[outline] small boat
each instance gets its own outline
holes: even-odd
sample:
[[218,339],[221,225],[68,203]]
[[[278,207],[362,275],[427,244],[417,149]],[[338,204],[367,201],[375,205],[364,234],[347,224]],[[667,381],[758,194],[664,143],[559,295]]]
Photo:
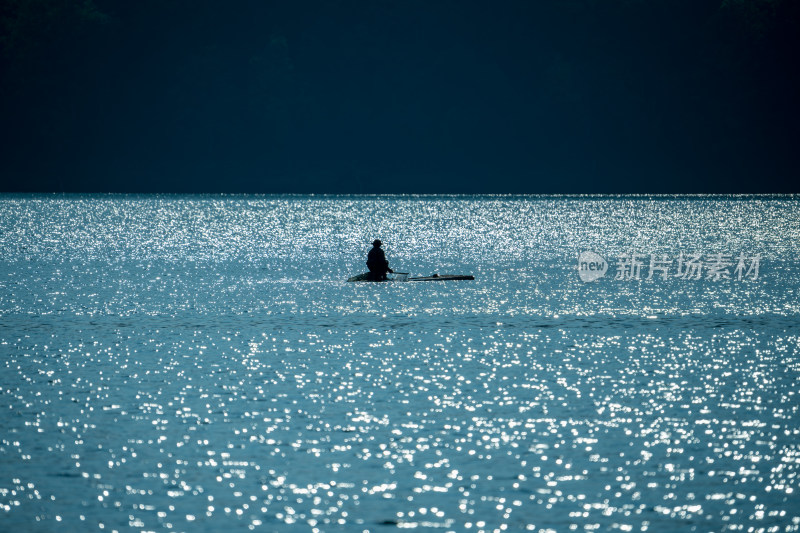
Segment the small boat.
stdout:
[[[408,277],[408,274],[400,273],[396,273],[395,278],[388,278],[382,281],[408,282],[417,281],[445,281],[468,280],[475,280],[474,276],[470,275],[446,275],[434,274],[430,276],[416,277]],[[351,277],[346,281],[351,282],[371,282],[376,280],[370,279],[368,272]]]

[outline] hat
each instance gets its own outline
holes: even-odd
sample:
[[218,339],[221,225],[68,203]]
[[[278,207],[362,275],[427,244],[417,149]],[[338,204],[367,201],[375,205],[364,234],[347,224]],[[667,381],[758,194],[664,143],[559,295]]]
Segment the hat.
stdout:
[[382,242],[378,239],[377,239],[372,242],[373,246],[381,246],[382,244]]

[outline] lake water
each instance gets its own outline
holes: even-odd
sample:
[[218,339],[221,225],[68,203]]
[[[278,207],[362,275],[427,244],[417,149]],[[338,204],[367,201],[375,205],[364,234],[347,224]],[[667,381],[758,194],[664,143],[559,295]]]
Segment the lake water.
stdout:
[[[779,197],[49,196],[4,195],[0,205],[0,531],[391,531],[400,528],[449,531],[800,531],[800,265],[800,197]],[[415,274],[473,274],[476,281],[417,283],[345,283],[348,276],[363,272],[372,239],[381,238],[394,270]],[[605,261],[607,273],[593,282],[582,282],[577,256],[589,250]]]

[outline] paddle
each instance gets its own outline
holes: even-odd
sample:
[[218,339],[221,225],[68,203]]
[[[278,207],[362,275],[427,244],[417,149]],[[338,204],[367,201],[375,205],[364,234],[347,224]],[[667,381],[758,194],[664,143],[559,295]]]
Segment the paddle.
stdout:
[[394,276],[393,280],[398,281],[407,281],[409,274],[410,273],[394,272],[395,278]]

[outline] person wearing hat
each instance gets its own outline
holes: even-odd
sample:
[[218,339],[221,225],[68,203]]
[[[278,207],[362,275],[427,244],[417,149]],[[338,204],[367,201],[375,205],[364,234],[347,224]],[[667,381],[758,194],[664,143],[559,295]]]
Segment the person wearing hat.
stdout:
[[393,273],[393,269],[389,268],[388,261],[385,256],[384,252],[381,248],[382,242],[377,239],[373,241],[373,247],[368,254],[368,258],[366,263],[370,272],[369,273],[370,279],[373,281],[387,280],[386,273]]

